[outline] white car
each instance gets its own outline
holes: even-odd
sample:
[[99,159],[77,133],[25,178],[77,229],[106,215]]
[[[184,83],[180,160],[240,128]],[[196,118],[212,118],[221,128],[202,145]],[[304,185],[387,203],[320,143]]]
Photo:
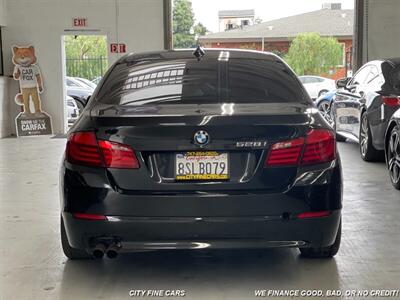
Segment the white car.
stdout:
[[73,78],[83,83],[90,88],[94,89],[92,90],[96,89],[96,87],[97,85],[91,81],[85,78],[77,77],[75,77]]
[[67,97],[66,101],[67,105],[67,112],[68,118],[67,116],[68,122],[69,123],[73,123],[78,119],[80,112],[75,100],[72,97],[68,96]]
[[316,76],[310,76],[304,75],[306,76],[299,76],[299,79],[302,83],[307,91],[309,95],[312,99],[315,99],[327,92],[336,89],[336,85],[334,80],[327,78]]

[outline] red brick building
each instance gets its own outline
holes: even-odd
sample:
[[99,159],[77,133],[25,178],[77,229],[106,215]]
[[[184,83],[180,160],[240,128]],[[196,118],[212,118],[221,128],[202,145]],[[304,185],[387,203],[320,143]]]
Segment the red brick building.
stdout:
[[270,51],[282,56],[288,51],[291,42],[299,33],[316,32],[325,37],[335,37],[343,46],[343,63],[330,71],[329,74],[315,74],[337,79],[347,76],[351,70],[351,58],[354,14],[353,10],[342,10],[340,4],[327,4],[320,10],[270,21],[259,24],[207,35],[199,38],[200,43],[205,47],[218,48],[229,48],[252,49],[262,51]]

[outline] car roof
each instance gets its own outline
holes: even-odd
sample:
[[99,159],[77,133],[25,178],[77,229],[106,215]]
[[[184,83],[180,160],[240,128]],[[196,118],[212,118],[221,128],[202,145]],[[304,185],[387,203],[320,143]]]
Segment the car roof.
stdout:
[[[137,53],[138,54],[132,53],[128,54],[121,58],[117,63],[131,63],[139,61],[162,60],[168,60],[191,59],[196,59],[193,53],[197,49],[180,49],[178,50],[171,50],[157,51]],[[233,49],[219,48],[204,48],[205,54],[203,59],[218,59],[222,52],[229,52],[229,59],[235,59],[239,58],[250,59],[256,59],[269,60],[279,62],[283,61],[276,55],[272,53],[268,52],[264,52],[252,50]]]

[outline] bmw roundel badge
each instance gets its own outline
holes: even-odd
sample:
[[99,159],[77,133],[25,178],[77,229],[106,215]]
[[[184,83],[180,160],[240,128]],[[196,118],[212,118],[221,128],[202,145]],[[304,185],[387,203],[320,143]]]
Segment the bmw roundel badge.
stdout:
[[205,131],[203,130],[199,130],[201,131],[197,131],[194,136],[194,143],[200,146],[204,146],[208,144],[210,140],[209,134]]

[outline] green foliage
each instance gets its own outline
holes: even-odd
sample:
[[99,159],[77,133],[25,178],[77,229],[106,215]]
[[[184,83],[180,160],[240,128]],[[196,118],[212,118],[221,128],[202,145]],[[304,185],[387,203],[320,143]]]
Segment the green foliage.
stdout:
[[206,27],[201,23],[200,22],[198,23],[194,26],[194,33],[197,37],[206,35],[207,31],[208,31]]
[[292,42],[288,52],[285,58],[286,62],[291,66],[298,75],[316,75],[326,73],[331,69],[334,69],[342,63],[343,55],[343,48],[334,37],[322,37],[317,33],[305,33],[303,34],[299,34]]
[[192,4],[190,0],[174,0],[173,15],[173,42],[174,48],[188,48],[193,47],[197,44],[196,37],[204,35],[208,32],[207,31],[206,27],[200,23],[195,24],[195,19],[192,7]]
[[81,77],[89,79],[93,79],[99,76],[103,76],[108,67],[107,48],[107,44],[106,37],[102,36],[74,36],[65,36],[64,40],[66,60],[66,68],[67,76]]

